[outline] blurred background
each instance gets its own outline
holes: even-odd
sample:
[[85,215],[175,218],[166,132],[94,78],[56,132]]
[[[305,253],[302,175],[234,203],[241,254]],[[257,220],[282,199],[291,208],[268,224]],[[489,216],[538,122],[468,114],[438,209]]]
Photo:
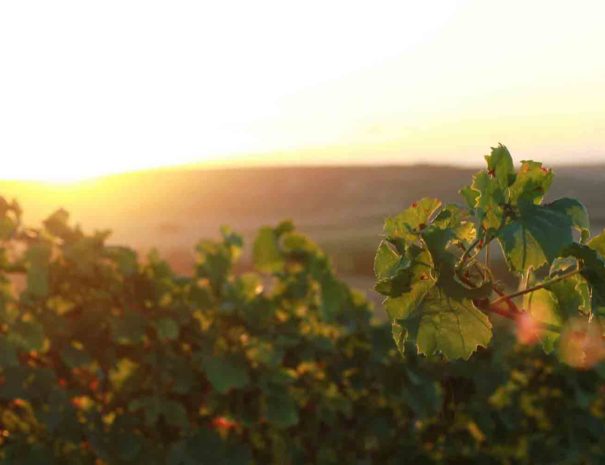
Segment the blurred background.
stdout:
[[589,208],[595,232],[605,227],[605,37],[603,1],[448,1],[169,2],[1,2],[0,16],[0,195],[17,198],[25,208],[25,220],[33,225],[61,206],[87,229],[112,229],[114,242],[128,244],[142,251],[156,246],[180,271],[192,267],[194,245],[199,238],[217,236],[219,226],[226,223],[250,239],[258,226],[289,218],[327,250],[345,280],[370,293],[373,255],[385,219],[424,195],[460,203],[458,192],[497,142],[507,145],[516,160],[536,159],[555,169],[556,176],[551,197],[574,196]]

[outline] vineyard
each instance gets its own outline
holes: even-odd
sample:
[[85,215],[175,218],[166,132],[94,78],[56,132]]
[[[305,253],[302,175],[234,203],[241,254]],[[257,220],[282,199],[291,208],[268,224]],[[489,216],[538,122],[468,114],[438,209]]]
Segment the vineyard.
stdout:
[[[466,206],[443,205],[436,199],[423,199],[387,221],[375,261],[376,289],[385,296],[390,323],[376,323],[366,298],[339,279],[325,253],[289,222],[260,229],[252,246],[254,271],[237,272],[244,245],[241,236],[224,227],[219,241],[202,240],[197,244],[195,270],[190,274],[177,273],[156,251],[140,258],[133,249],[108,244],[109,232],[87,233],[60,209],[36,228],[24,226],[19,204],[0,198],[0,464],[10,465],[78,465],[165,464],[169,465],[454,464],[600,464],[605,462],[605,372],[602,321],[605,314],[605,233],[591,238],[587,212],[578,201],[566,198],[547,203],[542,202],[554,174],[537,162],[524,162],[516,172],[507,149],[500,145],[487,158],[487,166],[462,193]],[[501,250],[518,287],[510,288],[491,272],[490,256]]]

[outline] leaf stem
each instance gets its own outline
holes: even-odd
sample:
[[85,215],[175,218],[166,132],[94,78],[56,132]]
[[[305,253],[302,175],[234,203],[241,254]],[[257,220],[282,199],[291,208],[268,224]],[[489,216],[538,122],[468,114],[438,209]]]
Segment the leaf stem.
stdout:
[[[506,295],[503,291],[494,286],[493,289],[500,297],[500,301],[506,303],[508,307],[510,312],[514,314],[518,314],[522,313],[521,311],[514,302],[511,297]],[[498,301],[495,301],[490,304],[490,306],[495,304],[498,305]]]
[[508,301],[516,297],[542,289],[550,285],[555,283],[569,278],[577,274],[582,270],[577,269],[576,270],[569,272],[535,286],[530,287],[511,294],[502,296],[495,300],[490,303],[490,306],[497,305],[505,301]]
[[461,268],[470,254],[481,241],[483,239],[482,236],[478,236],[464,252],[455,267],[457,270]]
[[[518,309],[518,308],[507,296],[503,296],[508,305],[509,302],[509,308],[505,308],[494,305],[486,301],[474,301],[475,304],[481,309],[487,313],[493,313],[516,322],[523,315],[528,313]],[[543,331],[547,330],[560,333],[562,328],[559,326],[544,322],[536,321],[539,329]]]

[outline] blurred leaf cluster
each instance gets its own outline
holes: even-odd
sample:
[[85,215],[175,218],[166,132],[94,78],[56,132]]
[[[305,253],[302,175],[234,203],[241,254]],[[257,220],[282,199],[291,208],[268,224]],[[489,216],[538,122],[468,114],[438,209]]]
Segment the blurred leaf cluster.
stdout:
[[[552,171],[533,161],[523,161],[517,170],[506,146],[500,145],[485,156],[487,166],[473,177],[471,184],[459,190],[466,205],[443,205],[438,199],[424,198],[397,215],[386,220],[384,227],[385,236],[378,248],[375,259],[376,290],[385,296],[385,306],[392,322],[392,335],[398,348],[403,352],[406,340],[412,342],[418,351],[428,356],[441,355],[449,359],[467,359],[480,347],[488,347],[493,335],[492,316],[508,318],[516,323],[521,340],[539,340],[547,353],[556,352],[566,363],[589,368],[605,359],[605,231],[591,239],[588,211],[577,199],[567,198],[544,202],[554,176]],[[508,281],[516,281],[519,289],[512,291],[494,277],[489,257],[498,252],[504,257],[511,275]]]
[[195,270],[188,276],[179,275],[154,252],[140,258],[132,249],[107,244],[108,232],[87,233],[70,223],[67,212],[57,211],[38,228],[23,227],[18,204],[0,199],[0,465],[109,465],[144,464],[191,465],[420,464],[596,464],[605,461],[605,369],[577,370],[530,346],[519,346],[506,330],[498,333],[489,349],[479,351],[470,361],[447,363],[435,357],[420,357],[410,340],[399,340],[407,348],[403,359],[390,340],[391,325],[372,324],[372,310],[364,298],[337,278],[325,254],[289,223],[261,229],[253,246],[255,271],[240,273],[233,271],[243,247],[242,238],[225,227],[221,240],[199,242]]

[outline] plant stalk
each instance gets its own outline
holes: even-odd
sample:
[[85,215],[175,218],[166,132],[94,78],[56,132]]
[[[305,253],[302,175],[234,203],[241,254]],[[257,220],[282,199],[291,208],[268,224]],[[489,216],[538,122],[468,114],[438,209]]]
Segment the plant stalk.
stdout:
[[495,300],[490,303],[490,306],[497,305],[501,303],[528,293],[530,293],[546,287],[557,282],[567,279],[581,272],[580,268],[570,272],[569,272],[547,281],[535,286],[530,287],[511,294],[502,296]]

